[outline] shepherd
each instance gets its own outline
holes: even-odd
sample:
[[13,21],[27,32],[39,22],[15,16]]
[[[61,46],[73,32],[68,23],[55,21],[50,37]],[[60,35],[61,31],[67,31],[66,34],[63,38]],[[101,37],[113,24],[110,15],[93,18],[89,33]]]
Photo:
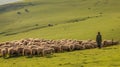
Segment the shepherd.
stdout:
[[99,31],[96,37],[96,41],[99,49],[101,49],[102,41],[102,36],[100,32]]

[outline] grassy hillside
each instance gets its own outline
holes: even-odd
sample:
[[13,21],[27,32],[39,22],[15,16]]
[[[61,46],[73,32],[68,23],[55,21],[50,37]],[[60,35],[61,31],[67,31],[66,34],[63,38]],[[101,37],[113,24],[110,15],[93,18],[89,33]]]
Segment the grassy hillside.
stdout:
[[[99,30],[102,34],[104,39],[111,39],[120,40],[120,0],[24,0],[23,2],[7,4],[8,5],[1,5],[0,8],[0,42],[4,41],[20,39],[27,38],[35,38],[56,39],[81,39],[79,40],[88,39],[95,39],[96,34]],[[116,46],[99,49],[86,50],[69,52],[55,54],[51,56],[44,57],[40,57],[26,58],[25,57],[13,58],[6,59],[0,58],[0,66],[3,67],[54,67],[120,67],[120,45]],[[51,26],[48,25],[53,25]]]
[[120,67],[120,45],[116,46],[115,46],[99,49],[95,49],[87,50],[77,51],[61,53],[55,54],[51,56],[41,57],[36,57],[30,58],[22,57],[16,58],[18,57],[14,58],[4,59],[0,58],[0,66],[3,67],[49,67],[47,66],[52,67]]
[[[28,38],[30,37],[37,38],[56,39],[68,39],[66,38],[73,39],[95,39],[95,36],[98,31],[101,31],[103,35],[104,39],[112,39],[120,40],[120,30],[119,32],[120,26],[120,9],[119,4],[120,6],[120,1],[106,0],[91,0],[93,1],[87,0],[62,0],[58,1],[54,0],[26,0],[23,2],[10,4],[2,6],[0,6],[0,41],[15,40],[15,39]],[[49,27],[48,25],[50,24],[54,26],[53,27]],[[27,13],[25,10],[26,8],[28,11]],[[20,14],[16,14],[19,12],[20,12]]]

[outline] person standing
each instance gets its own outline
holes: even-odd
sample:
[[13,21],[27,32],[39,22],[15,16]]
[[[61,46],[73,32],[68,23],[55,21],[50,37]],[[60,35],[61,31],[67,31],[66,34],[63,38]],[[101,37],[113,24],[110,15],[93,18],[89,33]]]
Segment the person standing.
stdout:
[[99,49],[100,47],[101,49],[102,41],[102,36],[100,32],[99,31],[96,37],[96,41]]

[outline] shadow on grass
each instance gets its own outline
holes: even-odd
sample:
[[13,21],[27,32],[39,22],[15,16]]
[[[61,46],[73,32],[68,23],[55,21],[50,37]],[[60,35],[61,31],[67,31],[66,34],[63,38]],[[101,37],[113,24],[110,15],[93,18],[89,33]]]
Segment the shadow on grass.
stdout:
[[51,55],[49,54],[44,57],[48,58],[52,58],[57,56],[55,55]]
[[19,58],[20,56],[8,57],[9,56],[5,57],[0,57],[0,58],[7,59]]
[[120,67],[120,64],[111,64],[111,66],[116,67]]
[[58,64],[60,66],[71,65],[75,65],[70,62],[66,62],[68,63]]

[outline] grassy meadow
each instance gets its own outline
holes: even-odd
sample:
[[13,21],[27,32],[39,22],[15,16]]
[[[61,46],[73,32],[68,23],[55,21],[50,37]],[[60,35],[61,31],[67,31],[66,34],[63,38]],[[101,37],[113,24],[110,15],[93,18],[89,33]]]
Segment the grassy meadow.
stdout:
[[[24,0],[21,2],[8,4],[4,5],[0,5],[0,42],[16,40],[27,38],[56,39],[54,40],[65,39],[75,39],[82,40],[91,39],[95,40],[97,32],[99,31],[101,32],[103,36],[103,40],[110,39],[112,39],[120,41],[120,0]],[[120,67],[120,47],[119,45],[117,46],[113,46],[100,49],[96,49],[77,51],[61,53],[58,53],[51,56],[44,57],[40,57],[26,58],[27,57],[12,58],[6,59],[0,58],[0,67],[51,67]],[[25,9],[29,10],[26,13]],[[49,24],[51,25],[53,26],[49,26]]]
[[[120,40],[120,30],[119,32],[120,26],[120,13],[119,1],[107,0],[100,0],[102,1],[96,0],[91,0],[93,1],[87,0],[62,0],[58,1],[54,0],[48,1],[50,0],[43,1],[45,0],[33,0],[29,1],[25,0],[24,2],[10,4],[10,6],[1,6],[1,10],[2,9],[0,15],[0,41],[4,41],[11,40],[26,38],[36,38],[55,39],[95,39],[96,34],[99,30],[103,35],[104,39],[112,39]],[[52,24],[54,26],[50,27],[48,26],[48,24]],[[25,12],[25,8],[29,10],[29,12]],[[16,13],[18,12],[22,13],[19,15]],[[5,10],[5,9],[7,9],[8,7],[8,10]]]

